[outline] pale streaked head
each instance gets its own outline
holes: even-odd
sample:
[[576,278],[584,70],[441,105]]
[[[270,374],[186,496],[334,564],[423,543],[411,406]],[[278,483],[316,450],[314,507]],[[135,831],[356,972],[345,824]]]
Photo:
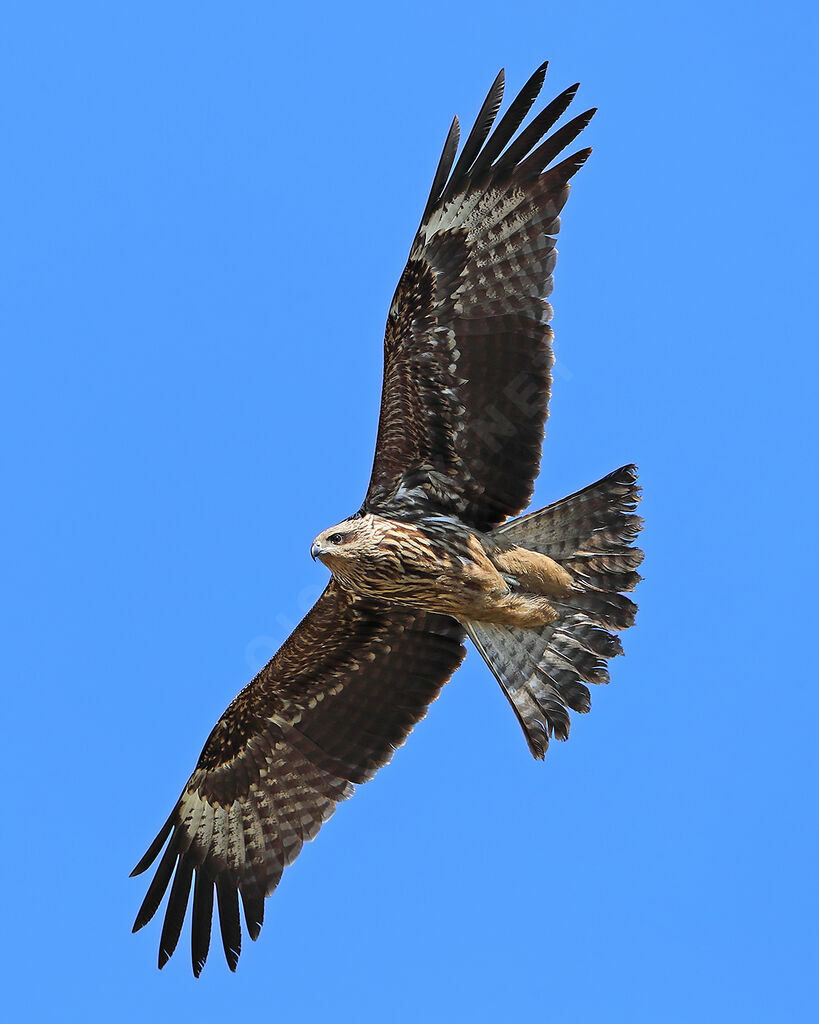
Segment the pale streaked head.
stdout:
[[355,545],[358,531],[356,527],[359,520],[349,519],[329,528],[318,535],[313,542],[311,548],[311,556],[315,561],[316,557],[332,569],[328,559],[333,560],[338,558],[345,559],[349,558]]
[[366,514],[345,520],[319,534],[315,539],[311,547],[311,556],[323,562],[331,571],[342,572],[354,563],[368,562],[378,560],[383,551],[382,543],[389,526],[388,522],[377,515]]

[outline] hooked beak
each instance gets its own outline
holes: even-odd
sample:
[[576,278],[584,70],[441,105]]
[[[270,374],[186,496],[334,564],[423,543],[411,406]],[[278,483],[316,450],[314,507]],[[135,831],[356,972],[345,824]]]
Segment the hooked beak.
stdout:
[[310,550],[311,558],[315,561],[316,559],[321,553],[323,549],[322,548],[318,541],[314,541],[312,545]]

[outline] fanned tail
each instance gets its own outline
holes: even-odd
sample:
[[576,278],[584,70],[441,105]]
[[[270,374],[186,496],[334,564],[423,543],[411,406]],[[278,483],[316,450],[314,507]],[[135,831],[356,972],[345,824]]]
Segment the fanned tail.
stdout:
[[621,592],[632,590],[642,577],[636,572],[644,553],[633,545],[643,520],[633,513],[640,499],[636,467],[629,464],[588,487],[545,508],[509,522],[496,529],[493,535],[549,556],[569,571],[576,583],[570,596],[551,602],[560,615],[557,620],[536,630],[479,622],[465,623],[468,634],[489,666],[517,714],[533,756],[543,759],[551,736],[566,740],[570,725],[568,709],[585,714],[591,707],[589,684],[609,682],[607,660],[623,651],[617,633],[634,623],[637,606]]

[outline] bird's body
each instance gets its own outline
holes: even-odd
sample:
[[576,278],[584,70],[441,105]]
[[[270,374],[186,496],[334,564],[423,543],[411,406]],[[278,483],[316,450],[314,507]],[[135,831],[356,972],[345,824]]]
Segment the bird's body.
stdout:
[[333,572],[325,592],[272,659],[234,699],[210,735],[175,807],[134,873],[160,859],[133,928],[146,925],[169,890],[160,943],[160,968],[176,947],[192,892],[191,956],[197,976],[208,954],[215,900],[227,963],[234,970],[241,946],[240,899],[249,935],[259,936],[266,898],[276,887],[284,870],[342,800],[390,759],[463,659],[466,635],[474,642],[515,711],[533,756],[543,758],[551,737],[568,738],[570,711],[589,711],[589,685],[608,681],[607,660],[622,651],[617,633],[633,623],[636,607],[624,593],[635,586],[642,553],[632,545],[640,526],[635,467],[628,466],[545,508],[516,519],[529,502],[539,467],[551,386],[551,291],[557,233],[571,178],[590,154],[586,149],[554,161],[589,123],[590,110],[552,131],[578,89],[569,87],[521,128],[545,80],[546,64],[534,73],[495,127],[505,81],[498,75],[458,156],[459,121],[452,123],[410,254],[390,307],[384,341],[384,380],[373,473],[360,511],[317,537],[312,550]]
[[338,582],[352,594],[379,599],[452,616],[463,624],[475,621],[526,627],[546,625],[558,616],[547,597],[569,597],[573,584],[570,574],[546,555],[495,539],[491,535],[470,529],[453,517],[434,515],[403,522],[367,512],[327,530],[315,540],[311,551],[331,569]]

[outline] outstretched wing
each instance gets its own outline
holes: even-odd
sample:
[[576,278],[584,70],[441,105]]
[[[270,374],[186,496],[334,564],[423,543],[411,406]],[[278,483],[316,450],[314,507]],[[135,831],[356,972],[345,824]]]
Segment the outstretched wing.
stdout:
[[357,783],[366,782],[392,756],[463,658],[463,630],[448,617],[352,598],[331,582],[317,603],[270,662],[233,701],[212,732],[174,810],[133,874],[145,872],[168,842],[133,927],[135,932],[152,918],[170,884],[170,893],[160,940],[159,967],[163,967],[177,945],[192,886],[192,957],[194,973],[199,975],[208,954],[215,889],[224,952],[231,970],[235,969],[241,947],[240,896],[248,933],[255,940],[262,926],[265,897],[275,889],[283,871]]
[[546,64],[531,77],[490,136],[501,102],[505,77],[500,72],[453,169],[458,143],[458,118],[450,129],[422,221],[390,309],[386,330],[384,379],[374,467],[364,507],[399,514],[418,503],[431,504],[478,529],[486,530],[527,507],[539,467],[551,382],[551,308],[546,300],[551,291],[560,213],[569,193],[568,181],[591,153],[587,148],[544,170],[589,122],[594,110],[583,113],[541,142],[566,109],[578,87],[573,85],[543,109],[515,139],[516,133],[542,87]]

